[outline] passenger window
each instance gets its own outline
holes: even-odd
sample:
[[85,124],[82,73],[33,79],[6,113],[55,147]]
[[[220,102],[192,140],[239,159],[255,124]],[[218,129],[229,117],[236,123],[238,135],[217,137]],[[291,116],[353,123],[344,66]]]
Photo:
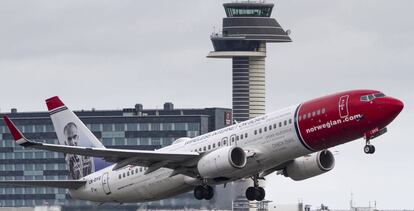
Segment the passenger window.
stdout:
[[217,144],[219,148],[220,146],[221,145],[219,141]]
[[306,118],[306,114],[304,114],[302,119],[305,120]]
[[235,141],[235,137],[232,137],[231,140],[231,142],[234,142]]
[[321,114],[321,110],[319,110],[321,109],[317,110],[317,115],[320,115]]
[[124,179],[126,175],[124,171],[123,175]]
[[239,140],[239,136],[236,136],[236,140],[238,141]]
[[208,150],[212,149],[211,148],[211,145],[208,145]]
[[257,130],[255,130],[254,133],[254,135],[257,135]]
[[282,127],[282,122],[279,122],[279,127]]
[[245,136],[246,139],[248,137],[248,133],[246,133]]
[[312,113],[312,117],[313,117],[317,114],[316,113],[314,110]]
[[322,113],[323,115],[326,111],[326,109],[324,108],[322,108]]
[[138,168],[136,168],[135,171],[135,173],[138,173]]
[[268,127],[270,131],[271,129],[272,131],[272,126],[271,125]]
[[301,121],[302,117],[303,116],[299,116],[298,121]]
[[203,148],[205,152],[206,150],[207,149],[205,145]]
[[260,133],[262,133],[262,129],[260,127],[259,132]]
[[307,116],[307,118],[310,118],[311,117],[311,113],[308,113]]
[[240,135],[240,139],[243,139],[243,135],[244,134]]
[[273,127],[273,129],[276,129],[277,125],[278,124],[274,124]]
[[202,148],[199,148],[199,151],[202,152]]
[[284,124],[286,127],[287,123],[287,120],[284,120]]
[[292,124],[292,119],[289,119],[289,124]]
[[119,179],[121,179],[121,174],[119,174]]
[[223,145],[226,145],[227,144],[227,140],[226,138],[223,142]]
[[264,127],[264,132],[268,131],[267,130],[267,127]]
[[130,172],[128,170],[127,175],[128,176],[130,176]]
[[213,146],[214,149],[216,147],[214,142],[212,146]]

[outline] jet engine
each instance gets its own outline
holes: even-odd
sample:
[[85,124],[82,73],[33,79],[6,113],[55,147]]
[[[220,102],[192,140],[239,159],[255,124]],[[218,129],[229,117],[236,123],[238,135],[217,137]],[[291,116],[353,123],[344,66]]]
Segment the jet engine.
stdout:
[[313,153],[313,154],[294,159],[293,161],[287,165],[283,171],[283,175],[292,179],[298,181],[310,178],[327,172],[333,169],[335,164],[335,159],[333,154],[329,150],[325,150],[317,153]]
[[246,155],[243,149],[239,147],[229,146],[215,150],[205,155],[198,161],[197,168],[199,173],[201,177],[206,178],[210,178],[225,177],[234,171],[234,170],[243,168],[246,164],[247,160]]

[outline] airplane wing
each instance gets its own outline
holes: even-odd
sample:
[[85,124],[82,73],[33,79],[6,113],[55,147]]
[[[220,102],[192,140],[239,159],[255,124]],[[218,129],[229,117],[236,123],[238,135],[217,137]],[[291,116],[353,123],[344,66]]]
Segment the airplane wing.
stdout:
[[20,186],[25,187],[29,186],[40,187],[64,188],[71,189],[76,189],[86,184],[86,180],[11,180],[7,181],[3,180],[4,181],[0,181],[0,186]]
[[191,162],[197,159],[200,154],[196,152],[170,152],[156,151],[136,150],[101,148],[86,147],[62,145],[50,144],[32,141],[28,140],[7,116],[4,116],[4,120],[11,133],[14,140],[20,145],[26,147],[70,154],[73,154],[94,157],[99,157],[103,158],[107,161],[117,163],[113,170],[121,168],[128,165],[136,165],[136,164],[149,167],[146,173],[149,173],[163,167],[171,168],[174,169],[178,167],[186,167],[183,165],[188,165],[190,166],[195,165]]

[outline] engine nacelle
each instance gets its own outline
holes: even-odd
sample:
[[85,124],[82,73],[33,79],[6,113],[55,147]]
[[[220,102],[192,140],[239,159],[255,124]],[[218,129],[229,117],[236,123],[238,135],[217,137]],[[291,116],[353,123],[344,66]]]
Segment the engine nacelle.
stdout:
[[243,149],[239,147],[228,146],[216,150],[209,153],[205,155],[198,161],[197,168],[199,173],[201,177],[206,178],[210,178],[225,177],[231,173],[235,170],[245,167],[247,160],[246,155]]
[[298,181],[310,178],[327,172],[333,169],[335,165],[335,159],[333,154],[329,150],[325,150],[320,152],[298,158],[291,163],[287,165],[283,172],[283,175],[292,179]]

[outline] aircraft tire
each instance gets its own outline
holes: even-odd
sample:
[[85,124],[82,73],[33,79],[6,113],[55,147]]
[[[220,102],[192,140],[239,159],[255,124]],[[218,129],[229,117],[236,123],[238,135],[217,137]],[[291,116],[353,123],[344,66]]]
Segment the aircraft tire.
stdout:
[[203,186],[196,186],[194,189],[194,197],[199,200],[202,200],[204,198],[204,194],[205,190]]
[[209,200],[211,200],[214,196],[214,190],[211,186],[207,186],[203,189],[205,189],[204,195],[204,199]]
[[256,199],[256,189],[253,187],[248,187],[246,190],[246,194],[245,192],[246,198],[250,201],[252,201]]
[[256,191],[256,198],[254,198],[258,201],[262,201],[265,197],[265,192],[264,188],[260,187],[257,187],[255,191]]
[[371,145],[365,145],[364,148],[364,152],[367,154],[374,154],[375,152],[375,146]]
[[370,154],[374,154],[375,152],[375,146],[374,145],[370,145]]

